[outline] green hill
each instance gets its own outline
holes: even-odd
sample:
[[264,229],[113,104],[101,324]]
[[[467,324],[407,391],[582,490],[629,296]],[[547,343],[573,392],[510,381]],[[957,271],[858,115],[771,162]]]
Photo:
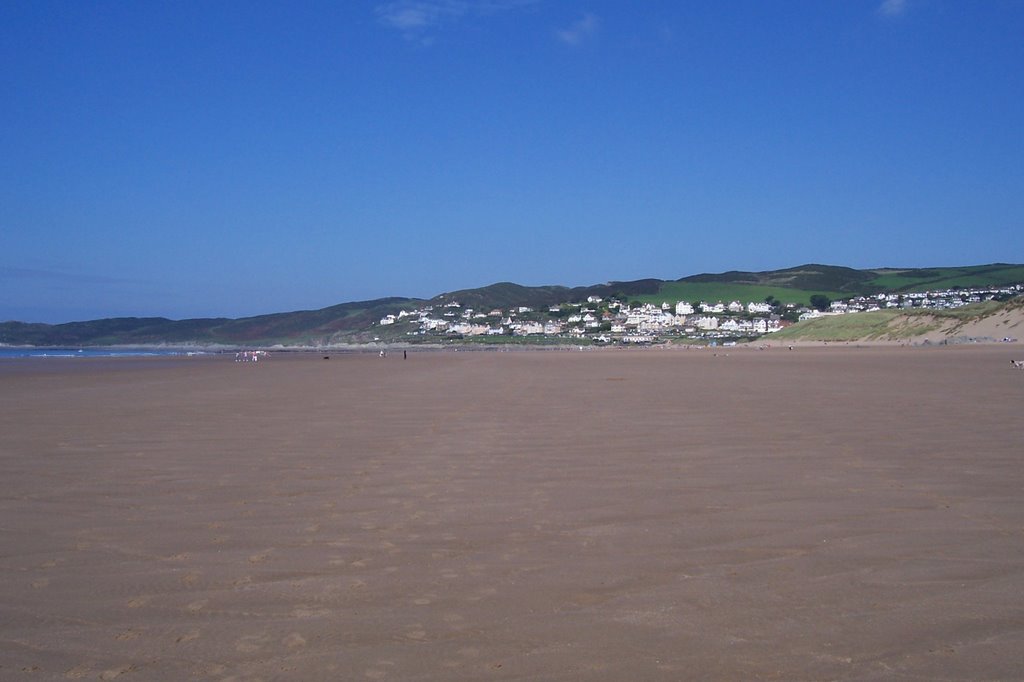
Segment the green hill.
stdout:
[[873,271],[861,270],[838,266],[810,264],[781,270],[758,272],[745,272],[735,271],[718,274],[704,274],[683,278],[677,281],[683,283],[759,285],[776,288],[792,289],[817,293],[832,292],[846,292],[846,296],[872,292],[872,287],[867,283],[875,277]]
[[977,287],[1024,282],[1024,265],[997,264],[961,267],[913,269],[882,269],[860,270],[838,266],[809,264],[786,269],[757,272],[735,271],[714,274],[706,273],[662,283],[657,292],[636,296],[641,302],[654,303],[681,301],[764,301],[769,295],[784,303],[808,304],[812,295],[821,294],[833,300],[878,293]]
[[[577,287],[553,286],[525,286],[509,282],[440,294],[429,301],[397,297],[341,304],[317,310],[279,313],[237,319],[218,318],[171,320],[164,318],[115,318],[53,325],[18,322],[0,322],[0,344],[48,346],[90,346],[144,344],[270,345],[274,344],[315,345],[330,343],[371,341],[382,329],[374,324],[386,315],[427,305],[441,305],[453,301],[481,311],[526,306],[540,310],[555,304],[585,301],[589,296],[655,303],[683,301],[762,301],[771,296],[784,303],[807,304],[813,294],[823,294],[833,300],[882,292],[901,292],[1024,283],[1024,265],[994,264],[977,266],[910,269],[891,268],[860,270],[838,266],[809,264],[786,269],[760,272],[733,271],[715,274],[705,273],[671,281],[648,279]],[[398,329],[382,337],[397,338]]]
[[0,323],[0,343],[12,345],[56,346],[88,346],[150,344],[269,345],[277,343],[317,345],[348,336],[360,341],[370,340],[361,336],[384,315],[423,304],[420,299],[387,298],[370,301],[346,303],[318,310],[281,313],[235,319],[221,318],[191,319],[176,321],[163,318],[113,318],[53,325],[12,322]]
[[884,269],[872,271],[876,275],[868,284],[881,290],[902,291],[943,289],[958,287],[965,288],[977,286],[996,285],[1024,282],[1024,265],[993,264],[981,266],[919,269]]
[[538,308],[569,302],[583,302],[590,296],[628,298],[635,298],[645,295],[655,295],[665,283],[660,279],[644,279],[627,282],[611,282],[599,285],[572,288],[554,285],[529,287],[508,282],[498,283],[475,289],[470,289],[440,294],[429,302],[434,305],[441,305],[447,302],[456,301],[466,307],[482,310],[523,306]]

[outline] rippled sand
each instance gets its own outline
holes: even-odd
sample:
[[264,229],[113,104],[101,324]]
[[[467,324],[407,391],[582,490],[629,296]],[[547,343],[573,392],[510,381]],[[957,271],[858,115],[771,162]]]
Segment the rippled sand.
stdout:
[[1024,669],[1024,373],[1009,366],[1024,353],[1008,345],[981,348],[737,350],[719,351],[444,353],[278,357],[259,363],[234,363],[230,357],[132,360],[12,360],[0,364],[0,679],[343,679],[347,680],[1022,679]]

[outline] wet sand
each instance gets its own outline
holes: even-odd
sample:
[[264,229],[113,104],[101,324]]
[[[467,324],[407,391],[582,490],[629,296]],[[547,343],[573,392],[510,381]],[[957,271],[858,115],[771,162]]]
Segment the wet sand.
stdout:
[[728,680],[1023,679],[1024,667],[1024,375],[1007,362],[1024,356],[1018,347],[984,347],[696,351],[452,353],[284,357],[253,364],[229,358],[0,361],[0,678],[5,679]]

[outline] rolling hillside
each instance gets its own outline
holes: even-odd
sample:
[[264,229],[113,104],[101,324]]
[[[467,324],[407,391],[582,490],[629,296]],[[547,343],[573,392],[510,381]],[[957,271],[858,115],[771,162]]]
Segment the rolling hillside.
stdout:
[[0,323],[0,343],[11,345],[57,346],[87,346],[149,344],[246,345],[271,345],[277,343],[299,345],[319,345],[349,339],[356,342],[372,340],[367,331],[384,315],[425,303],[417,299],[387,298],[370,301],[346,303],[318,310],[290,312],[235,319],[228,318],[173,320],[162,318],[115,318],[53,325],[12,322]]
[[257,345],[318,345],[334,343],[360,343],[374,340],[374,324],[385,315],[428,305],[441,305],[453,301],[478,310],[505,309],[521,306],[541,309],[554,304],[584,301],[589,296],[655,303],[699,300],[712,301],[762,301],[769,296],[785,303],[807,304],[814,293],[836,299],[882,292],[907,292],[917,290],[1024,283],[1024,265],[998,264],[962,267],[860,270],[838,266],[810,264],[781,270],[757,272],[732,271],[718,274],[699,274],[673,281],[645,279],[580,287],[550,286],[524,286],[509,282],[440,294],[429,301],[397,297],[341,304],[317,310],[286,312],[237,319],[220,318],[173,320],[162,318],[113,318],[53,325],[13,321],[0,323],[0,344],[47,346],[90,346],[138,344]]

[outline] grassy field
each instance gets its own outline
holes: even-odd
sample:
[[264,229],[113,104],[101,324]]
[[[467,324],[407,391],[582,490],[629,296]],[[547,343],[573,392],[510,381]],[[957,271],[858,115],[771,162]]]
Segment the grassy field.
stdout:
[[680,301],[705,301],[712,303],[719,301],[726,303],[737,300],[743,303],[764,301],[766,297],[771,296],[785,303],[808,304],[812,294],[823,294],[835,300],[848,296],[840,293],[827,291],[814,291],[772,286],[709,282],[666,282],[657,294],[635,296],[630,298],[647,303],[660,304],[664,302],[674,303]]
[[915,288],[924,289],[942,289],[954,287],[973,287],[1024,281],[1024,265],[989,265],[987,266],[941,268],[900,271],[887,271],[870,281],[871,285],[893,290],[907,291]]

